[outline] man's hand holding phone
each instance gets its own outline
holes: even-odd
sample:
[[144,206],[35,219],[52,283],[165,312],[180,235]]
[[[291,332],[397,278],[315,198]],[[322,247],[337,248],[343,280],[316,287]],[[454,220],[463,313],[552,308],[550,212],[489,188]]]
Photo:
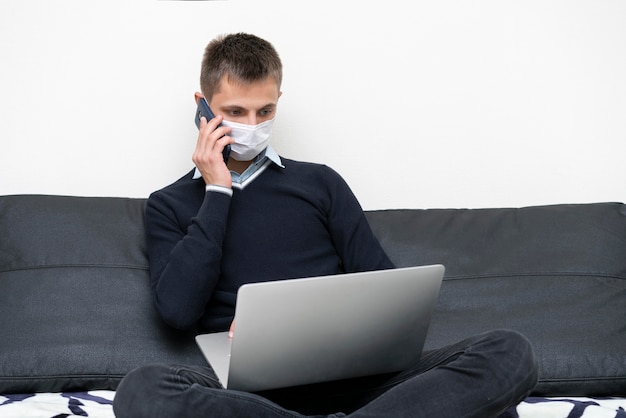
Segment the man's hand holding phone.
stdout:
[[227,156],[223,153],[234,141],[229,135],[231,128],[219,125],[223,118],[220,114],[207,121],[204,113],[199,111],[196,115],[196,123],[199,129],[198,141],[192,159],[194,163],[200,172],[206,184],[222,186],[228,188],[232,188],[232,180],[230,172],[226,165]]

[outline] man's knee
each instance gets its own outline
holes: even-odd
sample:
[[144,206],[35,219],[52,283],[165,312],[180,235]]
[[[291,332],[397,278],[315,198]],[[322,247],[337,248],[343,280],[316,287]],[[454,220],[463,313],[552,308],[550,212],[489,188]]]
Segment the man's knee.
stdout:
[[513,330],[503,329],[490,332],[490,336],[499,344],[502,351],[510,355],[512,354],[516,354],[520,360],[528,361],[534,364],[535,360],[532,345],[528,339],[522,334]]
[[127,418],[155,417],[152,408],[161,401],[158,386],[163,383],[163,379],[167,371],[168,367],[163,365],[149,365],[142,366],[131,371],[125,376],[117,387],[114,399],[113,406],[114,413],[117,418]]
[[495,346],[495,349],[491,352],[500,358],[495,362],[500,365],[501,371],[513,378],[518,380],[520,384],[532,387],[536,384],[538,373],[537,361],[535,357],[532,345],[526,337],[517,331],[509,330],[496,330],[488,333],[489,337]]

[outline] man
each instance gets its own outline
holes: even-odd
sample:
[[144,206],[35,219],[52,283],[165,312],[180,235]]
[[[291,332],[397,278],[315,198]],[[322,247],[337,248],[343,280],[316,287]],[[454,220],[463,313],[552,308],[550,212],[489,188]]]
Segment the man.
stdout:
[[[202,119],[193,161],[196,167],[173,184],[150,195],[145,214],[154,303],[161,317],[173,327],[201,332],[237,331],[233,320],[237,289],[244,283],[390,268],[394,267],[374,236],[357,200],[343,179],[329,167],[281,158],[268,143],[281,92],[282,64],[272,45],[256,36],[241,33],[218,37],[207,46],[202,64],[200,93],[195,93],[196,102],[205,99],[217,117],[210,120]],[[512,331],[493,331],[422,356],[419,362],[403,372],[263,392],[254,394],[223,389],[211,368],[159,365],[140,367],[127,375],[118,388],[113,406],[117,417],[301,417],[309,415],[364,417],[493,417],[524,398],[535,386],[537,375],[534,357],[527,339]],[[230,157],[225,161],[223,150],[231,145]]]

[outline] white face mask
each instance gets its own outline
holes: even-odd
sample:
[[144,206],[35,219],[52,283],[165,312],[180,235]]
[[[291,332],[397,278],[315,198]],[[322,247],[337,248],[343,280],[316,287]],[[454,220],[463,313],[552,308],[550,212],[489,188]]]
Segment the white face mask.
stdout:
[[237,161],[248,161],[253,159],[267,147],[269,143],[274,119],[272,119],[256,125],[249,125],[223,120],[222,125],[232,128],[230,135],[236,141],[231,146],[231,151],[230,156]]

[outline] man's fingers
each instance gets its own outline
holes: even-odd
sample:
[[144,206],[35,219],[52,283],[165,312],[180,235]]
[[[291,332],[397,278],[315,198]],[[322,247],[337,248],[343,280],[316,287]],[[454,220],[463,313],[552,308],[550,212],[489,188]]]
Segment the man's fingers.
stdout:
[[231,338],[233,337],[234,333],[234,331],[235,321],[233,320],[230,327],[228,337]]

